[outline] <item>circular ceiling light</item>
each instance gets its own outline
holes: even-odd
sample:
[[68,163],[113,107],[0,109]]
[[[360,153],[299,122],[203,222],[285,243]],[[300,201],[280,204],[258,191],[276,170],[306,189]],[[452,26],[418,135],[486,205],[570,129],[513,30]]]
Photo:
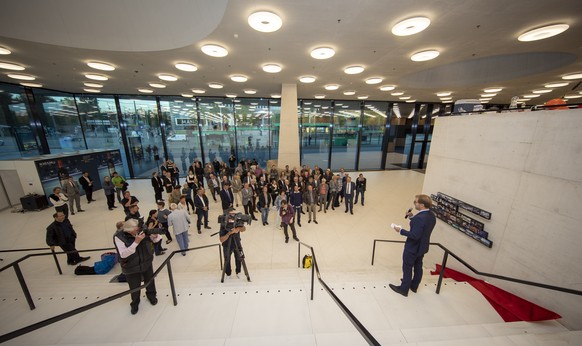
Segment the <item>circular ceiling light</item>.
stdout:
[[367,79],[366,78],[365,83],[368,84],[372,85],[374,84],[378,84],[382,82],[383,80],[382,78],[378,77],[372,77]]
[[152,89],[142,88],[138,88],[137,90],[142,93],[153,93],[153,90]]
[[97,83],[88,82],[84,82],[83,85],[92,88],[102,88],[103,86],[103,84]]
[[439,56],[440,53],[436,50],[425,50],[427,51],[423,51],[413,54],[410,58],[412,61],[419,62],[431,60]]
[[450,96],[446,96],[448,97],[443,97],[439,98],[443,101],[450,100],[452,100],[452,97]]
[[527,94],[522,96],[525,98],[530,98],[528,99],[535,98],[540,96],[542,95],[536,94]]
[[405,101],[407,103],[413,103],[417,101],[414,99],[410,99]]
[[111,71],[115,70],[115,67],[112,65],[108,63],[100,62],[88,62],[87,65],[92,68],[105,71]]
[[178,69],[182,71],[191,72],[197,71],[198,69],[198,67],[196,65],[188,63],[177,63],[173,66]]
[[0,55],[7,55],[11,54],[11,51],[9,49],[2,47],[0,47]]
[[397,36],[406,36],[415,34],[420,32],[426,29],[430,24],[430,19],[425,17],[413,17],[415,18],[410,18],[402,21],[398,23],[392,27],[392,33]]
[[494,88],[490,88],[484,89],[485,94],[486,93],[496,93],[503,90],[502,88],[498,87],[492,87]]
[[346,68],[345,67],[344,72],[347,74],[357,74],[361,73],[365,70],[363,66],[350,66]]
[[270,12],[264,11],[260,11],[251,14],[248,18],[248,24],[254,29],[261,32],[272,32],[276,31],[280,29],[282,25],[282,20],[277,14]]
[[316,79],[316,77],[312,76],[301,76],[299,79],[300,82],[305,83],[313,83]]
[[582,79],[582,73],[573,73],[575,74],[571,74],[563,76],[562,79],[566,80],[581,79]]
[[9,70],[20,71],[25,70],[25,67],[22,66],[17,64],[4,62],[0,62],[0,68]]
[[149,83],[150,86],[156,88],[166,88],[166,85],[165,84],[157,83]]
[[369,96],[367,95],[361,95],[363,96],[359,96],[356,98],[361,99],[368,99]]
[[569,99],[581,98],[582,96],[582,95],[576,94],[568,94],[570,95],[565,95],[564,98]]
[[317,94],[313,96],[317,99],[321,99],[325,98],[325,95],[321,94]]
[[8,74],[7,76],[14,79],[23,80],[30,80],[28,81],[34,80],[37,78],[35,77],[30,75],[20,74]]
[[329,85],[325,85],[324,87],[326,90],[330,90],[330,91],[339,89],[340,86],[337,84],[327,84]]
[[408,100],[412,98],[409,96],[403,96],[398,98],[401,100]]
[[524,42],[530,41],[534,41],[548,38],[559,34],[565,31],[570,27],[566,24],[555,24],[557,25],[552,25],[531,30],[522,34],[518,38],[518,40]]
[[191,89],[193,93],[198,94],[202,94],[206,92],[204,89],[199,89],[200,88],[196,89]]
[[553,91],[552,89],[540,89],[536,90],[533,90],[532,93],[536,94],[540,94],[549,93]]
[[246,94],[256,94],[257,92],[257,90],[253,89],[245,89],[244,92]]
[[228,55],[228,50],[223,47],[218,45],[212,44],[208,44],[201,47],[202,52],[210,56],[215,57],[223,57]]
[[444,97],[449,96],[453,93],[452,92],[448,92],[448,91],[446,92],[438,92],[435,94],[439,97]]
[[42,84],[38,83],[32,83],[24,82],[19,84],[25,86],[30,87],[34,87],[39,88],[43,86]]
[[193,94],[183,93],[182,92],[181,96],[187,98],[191,98],[195,96]]
[[236,98],[237,96],[237,94],[229,93],[225,94],[226,97],[231,98]]
[[394,90],[396,86],[392,85],[385,85],[378,88],[382,91],[390,91]]
[[263,71],[264,71],[268,73],[277,73],[281,71],[282,69],[282,67],[276,64],[266,64],[262,66]]
[[313,49],[310,54],[313,58],[322,60],[323,59],[327,59],[333,57],[335,54],[335,50],[329,47],[319,47],[314,49]]
[[210,88],[217,89],[221,89],[223,88],[223,84],[219,83],[211,82],[212,83],[208,83],[208,85]]
[[168,74],[160,74],[159,73],[158,78],[165,81],[176,81],[179,79],[176,76]]
[[230,77],[232,81],[237,82],[246,82],[248,79],[248,77],[243,75],[233,75]]
[[566,82],[556,82],[554,83],[549,83],[544,85],[545,88],[557,88],[561,87],[566,86],[570,83]]
[[94,93],[98,93],[102,91],[98,89],[84,88],[83,90],[87,92]]
[[343,94],[347,96],[355,95],[356,93],[356,91],[352,90],[346,90],[348,91],[344,91]]
[[271,94],[270,96],[273,98],[278,98],[276,99],[281,98],[281,94]]
[[494,97],[498,94],[494,93],[488,93],[484,94],[479,95],[484,98],[493,97]]
[[404,92],[392,92],[391,95],[394,96],[399,96],[404,94]]
[[106,81],[109,79],[107,76],[98,74],[85,74],[84,76],[89,79],[93,80]]

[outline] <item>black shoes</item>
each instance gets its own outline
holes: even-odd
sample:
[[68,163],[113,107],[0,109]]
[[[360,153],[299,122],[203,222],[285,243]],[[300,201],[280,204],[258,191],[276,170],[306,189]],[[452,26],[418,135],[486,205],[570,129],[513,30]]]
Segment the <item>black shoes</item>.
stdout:
[[198,230],[198,234],[201,234],[201,230],[199,228]]
[[392,284],[389,284],[389,287],[395,292],[402,295],[402,296],[406,297],[408,296],[408,292],[404,292],[401,288],[401,286],[396,286]]
[[137,314],[138,310],[139,310],[138,305],[132,305],[131,308],[131,314],[133,315]]
[[170,240],[169,238],[167,241],[166,239],[166,244],[168,244],[172,242],[171,238]]
[[350,213],[351,214],[353,215],[353,212],[351,210]]
[[149,301],[151,304],[152,305],[156,305],[158,303],[158,299],[155,297],[151,299],[149,299]]
[[315,219],[314,222],[315,224],[319,224],[318,223]]
[[298,226],[301,227],[301,225],[302,224],[298,223]]
[[77,261],[77,263],[83,262],[91,258],[89,257],[91,256],[86,256],[88,257],[80,257]]
[[289,239],[290,238],[285,238],[285,243],[288,243]]
[[293,239],[299,242],[299,238],[295,236],[294,235]]
[[205,226],[204,229],[211,229],[211,227],[207,226]]
[[311,223],[311,219],[310,220],[309,218],[308,223]]
[[410,291],[414,292],[412,293],[417,293],[417,289],[414,289],[410,288]]
[[78,212],[85,212],[85,210],[79,209]]

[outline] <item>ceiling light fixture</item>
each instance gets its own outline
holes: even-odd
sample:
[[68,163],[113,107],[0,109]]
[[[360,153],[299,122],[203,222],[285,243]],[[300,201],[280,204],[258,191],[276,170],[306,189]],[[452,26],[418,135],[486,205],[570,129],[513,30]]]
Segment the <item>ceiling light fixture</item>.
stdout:
[[166,88],[166,85],[161,83],[155,83],[151,82],[153,83],[149,83],[150,86],[156,88]]
[[581,98],[582,96],[582,95],[578,94],[568,94],[570,95],[565,95],[564,98],[566,99],[570,99]]
[[488,93],[484,94],[481,94],[480,96],[485,98],[490,97],[494,97],[498,94],[494,93]]
[[486,93],[496,93],[503,90],[502,88],[498,87],[492,87],[494,88],[490,88],[484,89],[485,94]]
[[373,85],[374,84],[378,84],[382,82],[384,80],[380,77],[373,77],[366,79],[365,82],[367,84]]
[[179,79],[176,76],[168,74],[160,74],[159,73],[158,78],[165,81],[176,81]]
[[344,69],[344,72],[347,74],[357,74],[361,73],[365,70],[363,66],[349,66]]
[[445,92],[437,92],[436,94],[438,97],[449,96],[453,93],[448,91],[447,91]]
[[282,69],[282,67],[276,64],[266,64],[262,66],[263,71],[264,71],[268,73],[277,73],[281,71]]
[[152,89],[142,88],[138,88],[137,90],[142,93],[153,93],[153,90]]
[[24,82],[19,84],[25,86],[30,87],[34,87],[39,88],[43,86],[43,85],[39,83],[34,83]]
[[277,93],[269,95],[273,98],[277,98],[277,99],[281,98],[281,94],[276,94]]
[[392,92],[391,95],[394,96],[399,96],[404,94],[404,92]]
[[446,96],[448,97],[442,97],[440,98],[442,102],[443,101],[450,100],[453,98],[450,96]]
[[525,98],[530,98],[528,99],[535,98],[540,96],[542,95],[536,94],[527,94],[522,96]]
[[211,82],[212,83],[208,83],[208,85],[210,88],[217,89],[221,89],[223,88],[223,84],[219,83]]
[[278,30],[282,27],[282,20],[277,14],[270,12],[264,11],[261,11],[250,14],[248,18],[248,24],[254,29],[261,32],[274,32]]
[[431,22],[429,18],[423,17],[413,17],[415,18],[410,18],[402,21],[398,23],[392,27],[392,33],[397,36],[406,36],[415,34],[420,32],[424,30],[429,26]]
[[413,103],[417,101],[414,99],[410,99],[405,101],[407,102],[405,103]]
[[335,54],[335,50],[329,47],[319,47],[314,49],[313,49],[310,54],[312,58],[323,60],[323,59],[327,59],[333,57]]
[[17,64],[5,62],[0,62],[0,68],[4,69],[17,71],[21,71],[25,70],[25,67],[22,66]]
[[398,98],[401,100],[408,100],[412,98],[409,96],[403,96]]
[[562,76],[562,79],[567,80],[582,79],[582,73],[575,73],[571,74]]
[[368,99],[369,96],[367,95],[361,95],[363,96],[359,96],[356,98],[361,99]]
[[198,89],[191,89],[193,93],[198,94],[202,94],[206,92],[206,90],[197,88]]
[[109,79],[107,76],[98,74],[85,74],[84,76],[89,79],[93,80],[106,81]]
[[181,96],[187,98],[191,98],[195,96],[192,94],[186,93],[182,93]]
[[536,90],[533,90],[532,93],[536,94],[540,94],[549,93],[553,91],[552,89],[540,89]]
[[225,94],[226,97],[231,98],[236,98],[237,96],[237,94],[229,93]]
[[325,95],[321,94],[317,94],[313,96],[317,99],[321,99],[325,98]]
[[103,84],[97,83],[88,82],[84,82],[83,85],[92,88],[102,88],[103,86]]
[[83,90],[87,92],[94,93],[99,93],[102,91],[98,89],[84,88]]
[[355,95],[356,93],[356,91],[352,90],[346,90],[348,91],[344,91],[343,94],[347,96]]
[[312,76],[301,76],[300,78],[299,76],[299,81],[303,83],[313,83],[316,79],[316,77]]
[[37,78],[35,77],[30,75],[20,74],[7,74],[7,76],[14,79],[23,80],[30,80],[28,81],[34,80]]
[[253,89],[246,89],[244,90],[243,90],[245,94],[256,94],[257,92],[257,90]]
[[418,62],[428,61],[433,59],[439,56],[441,54],[436,50],[428,50],[424,51],[418,52],[414,54],[409,58],[413,61]]
[[544,85],[545,88],[557,88],[561,87],[566,86],[570,83],[566,82],[555,82],[553,83],[549,83]]
[[228,55],[228,50],[223,47],[218,45],[212,44],[208,44],[201,47],[202,52],[210,56],[215,57],[224,57]]
[[248,80],[248,77],[243,75],[233,75],[229,78],[234,82],[240,82],[238,83],[245,82]]
[[0,47],[0,55],[7,55],[11,54],[11,51],[9,49],[2,47]]
[[378,88],[382,91],[390,91],[394,90],[396,86],[392,85],[385,85]]
[[177,63],[173,66],[178,69],[182,71],[191,72],[197,71],[198,69],[198,67],[196,65],[188,63]]
[[552,25],[543,27],[528,31],[522,34],[518,38],[518,40],[523,42],[534,41],[548,38],[559,34],[565,31],[570,27],[566,24],[556,24]]
[[324,87],[326,90],[330,90],[330,91],[339,89],[340,86],[337,84],[327,84],[329,85],[325,85]]
[[99,70],[107,71],[111,71],[115,70],[115,66],[112,65],[112,64],[101,62],[88,62],[87,65],[92,68]]

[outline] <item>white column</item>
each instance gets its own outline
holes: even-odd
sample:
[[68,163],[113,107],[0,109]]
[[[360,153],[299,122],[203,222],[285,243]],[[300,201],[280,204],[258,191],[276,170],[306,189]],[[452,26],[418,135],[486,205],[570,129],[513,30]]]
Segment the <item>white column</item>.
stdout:
[[280,129],[279,136],[278,161],[278,166],[283,169],[287,164],[291,168],[300,166],[300,158],[298,118],[297,107],[297,84],[282,84],[281,101]]

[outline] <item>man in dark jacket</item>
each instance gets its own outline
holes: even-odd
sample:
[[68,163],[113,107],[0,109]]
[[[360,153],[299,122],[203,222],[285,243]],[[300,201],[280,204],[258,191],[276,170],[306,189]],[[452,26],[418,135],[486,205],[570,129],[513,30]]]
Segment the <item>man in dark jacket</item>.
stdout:
[[364,206],[364,197],[366,189],[366,178],[360,173],[358,178],[356,180],[356,187],[355,202],[354,202],[357,206],[359,194],[360,195],[361,193],[361,205]]
[[[160,235],[154,234],[147,236],[138,225],[138,221],[134,219],[130,219],[124,223],[122,230],[117,230],[114,235],[114,243],[117,252],[120,258],[120,264],[122,269],[122,273],[125,274],[130,290],[139,287],[142,281],[146,283],[151,280],[153,281],[146,287],[146,296],[152,305],[156,305],[158,301],[155,283],[152,279],[153,277],[153,247],[152,243],[158,242],[162,239]],[[131,293],[131,314],[137,314],[139,305],[141,290]]]
[[197,230],[200,235],[203,221],[204,218],[204,229],[212,229],[208,225],[208,219],[209,201],[205,193],[204,188],[198,188],[197,194],[194,198],[194,204],[196,208],[197,218]]
[[223,212],[223,213],[227,211],[229,209],[233,207],[234,197],[234,195],[231,189],[231,184],[228,180],[223,184],[223,188],[220,192],[220,195]]
[[85,192],[88,204],[89,203],[91,203],[92,201],[96,201],[92,198],[93,190],[93,181],[89,175],[88,171],[84,171],[79,179],[79,183],[82,187]]
[[69,220],[65,218],[65,214],[61,211],[60,211],[53,214],[54,222],[47,227],[46,240],[47,245],[53,250],[55,246],[59,246],[63,251],[67,252],[67,263],[70,265],[74,265],[87,260],[91,257],[81,257],[75,247],[75,243],[77,235],[72,225]]

